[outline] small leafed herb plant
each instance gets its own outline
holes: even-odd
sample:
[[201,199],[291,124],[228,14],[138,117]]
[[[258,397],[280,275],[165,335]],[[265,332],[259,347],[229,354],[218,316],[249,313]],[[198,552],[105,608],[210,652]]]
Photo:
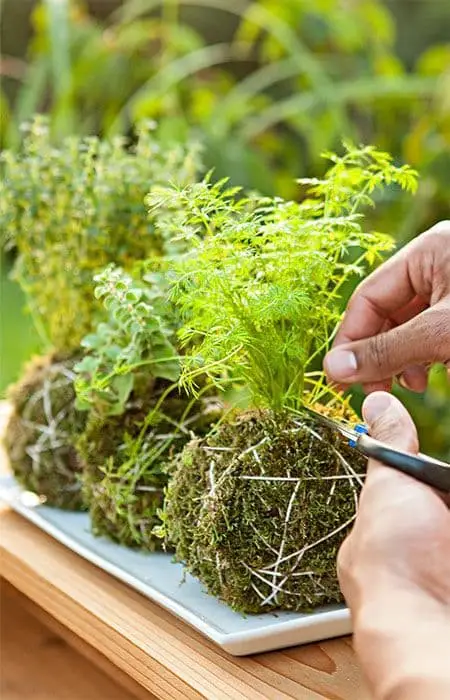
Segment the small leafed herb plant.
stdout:
[[94,277],[96,298],[102,302],[105,309],[106,317],[91,334],[84,337],[80,343],[86,354],[76,368],[78,373],[77,384],[78,407],[82,410],[92,409],[94,413],[104,415],[123,414],[133,389],[138,393],[140,385],[145,385],[147,376],[175,382],[179,379],[180,366],[176,344],[177,317],[174,306],[169,301],[167,284],[162,274],[155,273],[139,274],[140,265],[136,264],[133,277],[113,264]]
[[95,295],[104,303],[106,318],[93,333],[84,338],[82,345],[87,355],[76,365],[78,409],[90,411],[87,427],[77,444],[84,463],[82,479],[84,496],[89,508],[94,533],[106,535],[123,544],[151,550],[162,543],[152,532],[158,521],[158,512],[162,505],[168,477],[163,465],[196,434],[205,434],[221,408],[214,399],[201,399],[187,395],[177,384],[180,370],[176,333],[178,320],[175,308],[168,298],[166,281],[163,274],[135,269],[134,278],[119,268],[110,266],[97,276]]
[[96,324],[101,306],[93,294],[93,277],[112,262],[128,270],[138,261],[154,255],[165,255],[169,244],[148,213],[144,202],[145,196],[153,186],[170,181],[185,185],[195,180],[199,168],[198,147],[175,145],[161,149],[152,123],[142,123],[138,130],[136,143],[132,146],[122,137],[104,140],[94,137],[68,137],[57,147],[52,143],[46,118],[38,117],[26,128],[20,152],[4,151],[1,155],[2,179],[0,185],[0,226],[4,244],[16,246],[17,252],[14,274],[26,293],[29,308],[44,345],[63,350],[77,348],[81,340]]
[[174,461],[160,533],[175,547],[176,555],[213,592],[238,610],[252,612],[280,607],[301,610],[342,599],[334,569],[337,550],[356,516],[357,502],[366,463],[301,409],[307,404],[338,418],[353,418],[347,401],[327,386],[315,364],[331,342],[340,314],[344,285],[392,247],[389,236],[366,230],[362,210],[372,204],[375,190],[391,183],[413,191],[417,176],[408,166],[396,167],[388,155],[370,147],[358,148],[347,145],[343,156],[328,155],[332,164],[323,180],[301,181],[310,191],[302,203],[255,197],[240,199],[222,183],[175,188],[158,195],[161,202],[184,200],[186,207],[184,227],[193,251],[174,267],[173,299],[182,313],[181,343],[185,346],[181,383],[195,393],[197,376],[205,374],[220,387],[249,387],[253,409],[233,413],[203,440],[192,441]]

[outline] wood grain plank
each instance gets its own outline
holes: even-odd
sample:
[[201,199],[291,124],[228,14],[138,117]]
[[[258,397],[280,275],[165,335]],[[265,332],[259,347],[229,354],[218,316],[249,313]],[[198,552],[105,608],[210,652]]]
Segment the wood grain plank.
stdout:
[[174,616],[75,554],[9,509],[0,513],[0,571],[6,579],[65,627],[97,650],[142,687],[163,700],[189,700],[193,698],[207,698],[213,700],[286,700],[291,697],[300,700],[365,700],[369,697],[349,639],[342,639],[243,658],[231,657]]
[[[129,676],[123,672],[108,659],[96,649],[76,635],[15,588],[4,579],[0,579],[0,612],[7,605],[13,608],[20,608],[44,627],[51,633],[65,642],[79,655],[87,660],[89,666],[94,666],[111,679],[121,690],[120,700],[156,700],[155,696],[151,694]],[[8,634],[0,637],[2,648],[8,650]],[[1,632],[8,628],[7,622],[4,626],[0,623]],[[107,695],[104,700],[111,700]],[[123,694],[122,689],[128,693]]]
[[[131,694],[71,648],[61,637],[50,630],[21,605],[21,601],[8,586],[2,585],[0,593],[1,615],[0,629],[1,641],[1,660],[0,697],[4,700],[47,700],[54,697],[61,700],[137,700],[135,695]],[[147,695],[148,700],[152,697]]]

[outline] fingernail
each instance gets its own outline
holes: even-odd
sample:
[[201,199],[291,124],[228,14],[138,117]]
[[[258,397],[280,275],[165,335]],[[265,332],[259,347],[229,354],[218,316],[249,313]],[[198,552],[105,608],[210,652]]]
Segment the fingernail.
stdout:
[[357,362],[355,354],[351,351],[347,350],[335,349],[328,354],[326,358],[326,370],[332,380],[342,381],[354,375],[357,369]]
[[363,407],[363,414],[365,419],[369,424],[376,421],[380,416],[386,412],[392,403],[392,398],[390,394],[383,392],[376,392],[369,395],[365,400]]
[[397,379],[398,383],[405,389],[409,389],[409,387],[403,375],[402,374],[397,377]]

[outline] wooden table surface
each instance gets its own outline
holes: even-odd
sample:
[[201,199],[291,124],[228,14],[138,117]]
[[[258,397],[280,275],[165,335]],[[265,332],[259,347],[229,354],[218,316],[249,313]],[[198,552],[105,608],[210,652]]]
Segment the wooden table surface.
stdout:
[[318,699],[341,700],[368,700],[368,695],[349,637],[249,657],[233,658],[177,618],[69,550],[9,509],[3,508],[0,512],[0,573],[12,586],[23,594],[72,635],[95,650],[99,662],[116,666],[124,679],[129,677],[133,694],[140,698],[152,698],[151,694],[163,700],[185,700],[193,698],[252,700]]
[[[143,688],[132,683],[130,679],[104,658],[100,660],[97,652],[77,638],[9,584],[0,578],[0,632],[1,650],[0,699],[5,700],[137,700],[143,696]],[[137,688],[139,694],[131,692]],[[145,697],[155,699],[146,693]]]

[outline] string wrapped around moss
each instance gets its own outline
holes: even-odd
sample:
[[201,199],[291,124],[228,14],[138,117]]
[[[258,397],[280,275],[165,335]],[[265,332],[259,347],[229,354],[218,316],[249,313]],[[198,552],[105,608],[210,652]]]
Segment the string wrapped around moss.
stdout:
[[84,459],[83,482],[83,491],[89,507],[93,532],[97,535],[104,535],[121,544],[152,551],[161,546],[161,540],[153,534],[154,527],[159,523],[158,512],[163,505],[164,491],[168,477],[164,467],[167,461],[176,453],[196,434],[205,434],[220,411],[218,404],[212,400],[194,401],[174,391],[161,401],[163,395],[170,383],[159,380],[150,380],[146,395],[132,398],[124,414],[100,418],[92,416],[77,446]]
[[44,357],[37,357],[28,365],[22,379],[9,390],[8,397],[14,409],[6,429],[5,444],[12,469],[18,481],[26,488],[44,498],[47,505],[70,510],[83,509],[80,478],[81,462],[74,447],[75,441],[84,428],[86,416],[75,409],[74,366],[76,359],[61,355],[51,354]]
[[185,562],[187,569],[202,582],[210,593],[219,597],[236,610],[245,613],[256,613],[278,608],[307,611],[317,606],[342,600],[335,569],[337,551],[355,519],[358,497],[365,469],[365,459],[309,417],[295,419],[268,411],[252,411],[226,421],[209,437],[189,443],[175,461],[172,479],[169,485],[164,516],[164,529],[179,561]]

